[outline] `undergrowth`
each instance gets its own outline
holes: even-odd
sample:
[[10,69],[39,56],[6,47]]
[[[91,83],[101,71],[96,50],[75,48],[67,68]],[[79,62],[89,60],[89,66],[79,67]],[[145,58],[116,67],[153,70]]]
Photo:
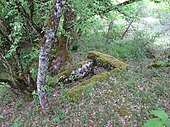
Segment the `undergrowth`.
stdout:
[[67,103],[62,96],[62,90],[57,94],[57,90],[49,88],[49,100],[51,107],[50,111],[46,112],[47,113],[42,112],[39,103],[35,103],[36,100],[25,101],[23,97],[14,95],[12,92],[5,93],[10,89],[7,87],[1,87],[1,96],[0,101],[1,118],[0,118],[2,125],[17,127],[40,126],[44,127],[47,126],[55,127],[58,126],[65,127],[76,126],[113,126],[117,127],[124,126],[131,126],[138,127],[143,125],[150,117],[150,111],[154,109],[162,109],[166,111],[168,115],[170,115],[169,108],[170,89],[168,79],[168,68],[149,69],[145,67],[148,65],[149,61],[145,60],[145,61],[136,62],[132,62],[128,63],[130,68],[126,71],[121,72],[118,76],[112,77],[107,81],[98,82],[97,85],[90,87],[82,97],[81,101],[77,104],[71,103]]

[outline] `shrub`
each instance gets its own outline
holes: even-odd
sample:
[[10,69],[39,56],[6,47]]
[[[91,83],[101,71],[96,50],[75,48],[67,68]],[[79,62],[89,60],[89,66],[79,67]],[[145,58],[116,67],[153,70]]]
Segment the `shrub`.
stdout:
[[152,44],[154,42],[155,38],[154,36],[149,36],[144,33],[139,32],[139,33],[136,34],[132,37],[126,38],[122,40],[119,40],[117,43],[113,44],[112,53],[115,56],[125,59],[133,59],[137,60],[146,58],[147,52],[146,52],[150,44]]

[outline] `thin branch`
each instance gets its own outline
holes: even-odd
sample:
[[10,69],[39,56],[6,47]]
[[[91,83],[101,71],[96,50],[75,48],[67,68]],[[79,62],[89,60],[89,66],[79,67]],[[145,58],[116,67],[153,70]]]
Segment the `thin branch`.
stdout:
[[13,72],[12,64],[11,66],[10,63],[5,59],[7,58],[4,58],[2,53],[0,53],[0,57],[2,62],[6,65],[7,69],[9,69],[10,74],[9,72],[10,75],[14,75]]
[[[116,4],[118,5],[113,5],[109,7],[104,10],[101,11],[97,14],[105,14],[110,12],[111,11],[115,10],[119,10],[119,8],[133,3],[138,2],[143,0],[128,0],[122,3]],[[96,14],[95,13],[95,15],[96,15]]]
[[43,30],[40,28],[35,24],[34,23],[33,18],[31,18],[24,8],[19,2],[15,1],[15,3],[17,6],[17,8],[15,9],[19,10],[17,11],[21,13],[21,14],[25,19],[29,25],[29,27],[30,25],[32,29],[38,34],[41,39],[42,37],[43,36],[41,32]]
[[112,29],[113,23],[114,23],[114,19],[110,21],[108,29],[106,36],[106,42],[105,40],[106,44],[110,44],[109,39],[109,34]]
[[30,16],[29,16],[32,21],[33,21],[34,17],[34,0],[27,0],[27,2],[29,5]]
[[[6,34],[4,34],[0,29],[0,35],[1,35],[5,38],[7,42],[11,42],[12,44],[12,42]],[[11,45],[11,44],[10,43],[10,45]]]
[[8,84],[11,88],[16,89],[15,86],[11,80],[0,78],[0,82],[8,83]]
[[0,23],[1,27],[5,28],[5,32],[9,35],[11,34],[11,27],[10,29],[9,25],[7,25],[3,18],[0,17]]
[[130,21],[128,26],[122,35],[121,39],[123,39],[126,34],[134,21],[135,21],[136,16],[138,15],[140,10],[142,9],[140,8],[136,13],[131,21]]

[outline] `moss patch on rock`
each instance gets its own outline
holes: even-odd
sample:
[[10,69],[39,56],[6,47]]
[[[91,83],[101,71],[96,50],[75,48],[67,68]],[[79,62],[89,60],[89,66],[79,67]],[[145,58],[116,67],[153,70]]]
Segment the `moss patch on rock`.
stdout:
[[109,72],[100,73],[99,75],[95,75],[89,79],[84,81],[78,85],[69,90],[64,96],[64,98],[65,96],[67,100],[68,98],[68,101],[72,102],[76,102],[77,103],[80,99],[80,98],[86,90],[88,88],[92,85],[90,84],[96,84],[96,82],[103,81],[103,80],[107,80],[110,76],[115,75],[117,75],[120,71],[120,69],[115,69]]
[[169,60],[165,60],[163,61],[158,61],[149,65],[148,68],[152,68],[165,67],[170,67],[170,64]]
[[124,69],[125,69],[129,66],[128,65],[112,56],[99,52],[95,51],[92,51],[87,54],[87,58],[94,60],[95,64],[98,66],[102,66],[106,68],[108,68],[108,70],[111,70],[115,68]]
[[124,117],[129,115],[129,111],[126,107],[122,106],[120,106],[117,110],[117,112],[121,115],[119,116],[123,116]]

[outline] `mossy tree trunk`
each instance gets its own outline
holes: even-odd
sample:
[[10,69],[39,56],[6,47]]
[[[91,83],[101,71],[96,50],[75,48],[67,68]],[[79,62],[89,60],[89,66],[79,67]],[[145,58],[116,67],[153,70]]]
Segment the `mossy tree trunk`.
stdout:
[[49,55],[51,48],[52,42],[55,40],[57,40],[55,34],[57,32],[60,20],[65,2],[65,0],[54,0],[54,5],[51,12],[46,29],[45,30],[44,36],[41,41],[42,43],[41,50],[40,48],[39,60],[39,64],[37,80],[37,89],[39,97],[40,103],[43,109],[48,109],[48,101],[46,92],[45,87],[45,83],[46,75],[48,67],[49,61]]
[[69,46],[73,44],[75,40],[77,33],[75,31],[73,27],[74,26],[73,24],[76,18],[76,16],[74,12],[69,6],[70,3],[68,3],[66,8],[64,14],[63,29],[64,31],[59,38],[59,45],[57,49],[56,57],[55,58],[52,62],[52,69],[50,69],[54,71],[52,71],[53,75],[56,75],[58,72],[62,67],[63,66],[67,63],[70,63],[71,61],[71,55],[69,51]]

